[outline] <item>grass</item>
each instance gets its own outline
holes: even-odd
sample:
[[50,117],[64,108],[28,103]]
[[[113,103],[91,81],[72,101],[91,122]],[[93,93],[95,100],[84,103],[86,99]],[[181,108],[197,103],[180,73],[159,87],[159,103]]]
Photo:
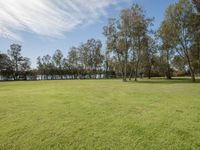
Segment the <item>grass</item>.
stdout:
[[200,83],[194,84],[185,79],[176,79],[172,81],[160,80],[144,80],[137,83],[131,82],[124,83],[119,80],[94,80],[60,81],[6,82],[0,83],[0,149],[5,150],[28,150],[67,149],[76,149],[92,150],[96,149],[115,150],[129,149],[164,150],[182,149],[183,150],[195,150],[200,149]]

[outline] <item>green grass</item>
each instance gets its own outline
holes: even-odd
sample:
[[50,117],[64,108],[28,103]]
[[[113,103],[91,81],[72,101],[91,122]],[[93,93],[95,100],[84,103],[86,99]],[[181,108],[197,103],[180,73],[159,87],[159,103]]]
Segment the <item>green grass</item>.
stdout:
[[96,150],[94,149],[117,150],[127,149],[166,150],[177,150],[181,149],[190,150],[195,150],[200,149],[200,83],[193,84],[187,79],[177,79],[172,81],[160,80],[144,80],[137,83],[131,82],[124,83],[119,80],[94,80],[60,81],[10,82],[0,82],[0,149],[5,150],[10,150],[14,149],[19,150],[63,149],[64,150],[73,149]]

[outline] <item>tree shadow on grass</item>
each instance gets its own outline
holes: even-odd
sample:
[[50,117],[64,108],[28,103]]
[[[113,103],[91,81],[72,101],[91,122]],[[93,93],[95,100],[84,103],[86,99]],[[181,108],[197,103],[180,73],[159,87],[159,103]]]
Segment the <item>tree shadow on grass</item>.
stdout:
[[200,82],[200,78],[198,78],[197,77],[196,82],[192,82],[190,78],[186,77],[184,78],[173,78],[170,80],[164,79],[166,78],[160,78],[144,79],[140,79],[136,82],[134,81],[130,81],[130,83],[146,84],[199,84]]

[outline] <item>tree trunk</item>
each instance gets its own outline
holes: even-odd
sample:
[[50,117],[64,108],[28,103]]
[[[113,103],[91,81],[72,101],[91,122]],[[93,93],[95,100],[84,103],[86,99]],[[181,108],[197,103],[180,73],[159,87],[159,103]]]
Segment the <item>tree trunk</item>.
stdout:
[[168,80],[171,80],[171,74],[170,63],[169,54],[169,50],[167,50],[167,71],[166,76]]
[[131,81],[133,74],[133,69],[131,69],[130,76],[129,77],[129,81]]
[[189,67],[191,76],[192,82],[196,82],[194,70],[192,68],[191,63],[189,63]]
[[198,59],[198,72],[200,76],[200,46],[198,41],[198,53],[199,51],[198,56],[199,56]]
[[171,72],[170,65],[168,64],[166,76],[168,80],[169,80],[173,79],[171,77]]
[[139,58],[136,65],[135,76],[135,81],[137,81],[138,70],[139,64]]
[[185,52],[188,63],[191,76],[192,82],[196,82],[194,70],[193,70],[190,59],[188,55],[189,54]]
[[124,71],[124,76],[123,81],[126,82],[127,82],[127,78],[126,80],[127,76],[127,56],[128,58],[127,54],[128,55],[126,51],[125,58]]
[[150,65],[148,72],[148,79],[151,79],[151,67]]

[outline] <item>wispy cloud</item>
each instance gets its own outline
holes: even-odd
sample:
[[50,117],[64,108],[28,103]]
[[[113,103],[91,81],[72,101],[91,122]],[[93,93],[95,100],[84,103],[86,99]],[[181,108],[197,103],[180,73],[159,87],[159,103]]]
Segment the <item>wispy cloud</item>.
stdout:
[[93,22],[106,13],[106,8],[123,0],[0,0],[0,37],[8,38],[17,40],[21,40],[22,38],[20,34],[22,32],[31,32],[39,35],[51,37],[63,37],[65,32],[69,32],[81,25],[84,25],[88,23]]

